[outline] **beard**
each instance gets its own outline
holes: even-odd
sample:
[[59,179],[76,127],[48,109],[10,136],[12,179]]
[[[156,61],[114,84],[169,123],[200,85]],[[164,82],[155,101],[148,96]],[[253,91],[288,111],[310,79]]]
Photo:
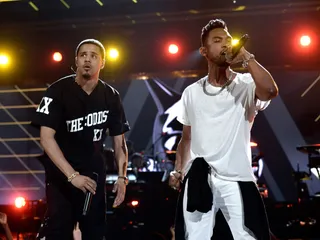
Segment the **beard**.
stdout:
[[221,68],[225,67],[226,68],[230,66],[230,62],[229,64],[227,61],[226,55],[220,54],[218,54],[220,55],[213,58],[213,62],[219,67],[223,67]]
[[86,80],[90,80],[91,78],[91,74],[87,72],[86,72],[82,74],[82,77]]
[[224,68],[226,68],[230,66],[230,65],[227,61],[225,55],[220,55],[215,57],[214,57],[211,59],[209,59],[219,67]]

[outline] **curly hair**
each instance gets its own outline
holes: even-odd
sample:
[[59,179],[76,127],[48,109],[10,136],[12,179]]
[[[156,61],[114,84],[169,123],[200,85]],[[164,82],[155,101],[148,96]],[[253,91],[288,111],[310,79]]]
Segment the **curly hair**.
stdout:
[[205,43],[211,30],[218,28],[222,28],[228,31],[226,23],[221,19],[212,19],[214,20],[210,20],[202,29],[201,36],[201,46],[204,46]]

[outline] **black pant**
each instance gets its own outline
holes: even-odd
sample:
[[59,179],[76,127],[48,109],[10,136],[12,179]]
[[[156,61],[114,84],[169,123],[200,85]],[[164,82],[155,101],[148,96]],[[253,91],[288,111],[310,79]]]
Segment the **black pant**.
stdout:
[[76,188],[70,183],[66,181],[62,182],[58,182],[48,181],[46,185],[47,210],[43,224],[41,225],[37,239],[41,240],[44,236],[46,240],[68,240],[73,239],[73,230],[76,222],[79,222],[81,233],[82,231],[82,240],[102,240],[105,235],[106,223],[105,218],[106,214],[105,193],[105,185],[103,181],[99,181],[95,195],[93,196],[89,212],[86,216],[82,216],[82,211],[84,203],[85,195],[82,191]]

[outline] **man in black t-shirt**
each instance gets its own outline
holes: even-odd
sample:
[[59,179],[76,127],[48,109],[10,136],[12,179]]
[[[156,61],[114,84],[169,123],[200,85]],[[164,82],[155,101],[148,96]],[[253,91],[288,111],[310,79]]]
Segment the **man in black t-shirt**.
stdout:
[[[107,129],[113,138],[115,155],[117,162],[119,175],[114,187],[114,192],[118,192],[113,206],[119,206],[124,200],[127,181],[126,172],[128,159],[126,143],[124,133],[130,129],[125,116],[119,93],[113,88],[99,79],[99,71],[104,67],[105,49],[99,41],[92,39],[88,39],[81,42],[77,47],[75,61],[77,69],[76,74],[65,77],[55,82],[48,88],[37,109],[32,124],[40,127],[40,140],[46,155],[42,158],[46,173],[46,185],[47,211],[44,222],[41,226],[37,239],[56,240],[67,240],[72,239],[72,232],[76,223],[79,222],[83,240],[102,240],[105,232],[105,161],[103,155],[103,143],[105,139]],[[82,213],[86,192],[90,192],[94,195],[87,215]]]

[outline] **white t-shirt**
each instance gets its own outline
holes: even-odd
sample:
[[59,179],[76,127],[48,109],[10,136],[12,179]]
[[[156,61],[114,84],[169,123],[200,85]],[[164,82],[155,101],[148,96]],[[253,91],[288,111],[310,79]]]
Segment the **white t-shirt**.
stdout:
[[[217,93],[222,87],[215,87],[207,82],[207,76],[188,86],[183,93],[180,102],[181,110],[178,114],[177,120],[184,125],[191,126],[191,160],[193,160],[198,157],[202,157],[211,165],[216,176],[222,179],[233,181],[256,181],[252,169],[252,160],[250,142],[250,131],[255,117],[258,111],[266,108],[271,101],[265,102],[255,99],[255,84],[251,74],[247,73],[243,74],[236,72],[236,76],[231,84],[215,96],[210,96],[204,93],[203,86],[205,81],[207,93]],[[189,161],[186,168],[187,171],[193,161]]]

